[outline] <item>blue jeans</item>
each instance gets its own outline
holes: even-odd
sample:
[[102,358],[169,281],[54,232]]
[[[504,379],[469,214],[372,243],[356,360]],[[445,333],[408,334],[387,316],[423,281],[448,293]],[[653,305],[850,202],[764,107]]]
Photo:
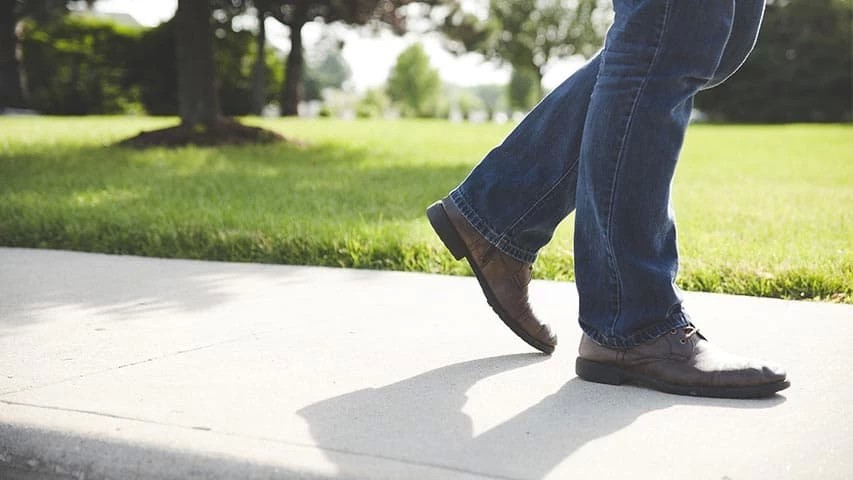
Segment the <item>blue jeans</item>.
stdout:
[[615,19],[601,52],[544,99],[450,194],[451,200],[478,231],[499,250],[523,262],[533,263],[539,250],[549,242],[558,223],[575,209],[575,272],[579,298],[579,321],[582,329],[598,343],[616,347],[631,347],[658,337],[690,322],[681,308],[681,295],[674,283],[678,265],[676,232],[670,200],[671,183],[696,92],[719,84],[738,69],[754,46],[764,9],[764,0],[614,0]]

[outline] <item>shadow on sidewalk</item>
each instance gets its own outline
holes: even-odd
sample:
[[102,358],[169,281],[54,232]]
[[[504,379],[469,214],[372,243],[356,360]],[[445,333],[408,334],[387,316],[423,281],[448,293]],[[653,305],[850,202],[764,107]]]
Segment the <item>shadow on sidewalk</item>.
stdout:
[[[0,248],[0,324],[0,338],[15,334],[19,328],[35,324],[62,320],[62,309],[73,309],[86,312],[87,322],[97,318],[121,321],[168,312],[183,313],[205,311],[238,298],[244,292],[233,287],[240,282],[250,282],[256,289],[265,288],[276,291],[292,284],[305,284],[311,278],[297,268],[282,269],[272,265],[226,263],[189,260],[168,260],[131,256],[98,254],[56,250]],[[167,322],[172,319],[161,315],[159,319]]]
[[633,387],[617,388],[593,384],[574,377],[557,391],[514,417],[474,437],[472,419],[462,412],[468,390],[482,379],[539,362],[549,358],[538,354],[515,354],[481,359],[445,366],[384,387],[360,390],[313,404],[297,412],[307,421],[316,444],[324,449],[329,460],[339,467],[339,478],[359,478],[363,473],[353,461],[353,454],[442,468],[452,472],[484,474],[500,478],[542,478],[586,443],[625,428],[645,413],[678,405],[697,405],[733,408],[768,408],[786,401],[781,396],[751,401],[705,399],[675,396]]

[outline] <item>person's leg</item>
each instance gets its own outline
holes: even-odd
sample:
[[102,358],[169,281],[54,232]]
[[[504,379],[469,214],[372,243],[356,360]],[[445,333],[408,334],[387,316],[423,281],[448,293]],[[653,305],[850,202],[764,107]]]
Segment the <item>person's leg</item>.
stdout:
[[[540,249],[549,242],[558,224],[575,209],[578,163],[589,102],[601,64],[600,53],[566,80],[545,98],[507,137],[501,144],[488,153],[469,175],[450,195],[452,201],[480,234],[503,252],[523,262],[532,263]],[[739,0],[731,35],[712,83],[719,84],[741,65],[754,45],[763,9],[763,0]]]
[[581,149],[575,225],[575,271],[580,300],[580,322],[583,330],[599,344],[620,347],[636,346],[689,323],[680,310],[681,297],[674,284],[678,263],[675,225],[670,206],[670,186],[692,107],[693,96],[711,81],[720,64],[732,30],[735,13],[735,0],[614,0],[615,21],[607,36],[598,78],[589,108]]
[[550,241],[556,226],[575,208],[575,194],[580,147],[590,96],[593,90],[600,63],[598,54],[542,100],[499,145],[489,152],[460,185],[449,196],[465,217],[484,238],[503,252],[523,262],[533,263],[539,250]]
[[[533,263],[540,248],[549,242],[557,225],[575,209],[578,163],[589,103],[601,64],[600,53],[566,80],[545,98],[507,137],[501,144],[488,153],[461,184],[449,196],[477,232],[502,251],[523,262]],[[717,85],[739,68],[754,45],[763,9],[763,0],[738,0],[733,27],[719,66],[711,83]]]
[[710,89],[721,84],[736,72],[744,63],[756,44],[765,8],[765,0],[736,0],[735,7],[735,14],[731,32],[718,67],[710,81],[702,87],[702,90]]
[[616,21],[607,38],[598,82],[593,93],[581,150],[575,234],[576,274],[580,300],[580,321],[583,332],[575,372],[584,379],[607,384],[637,383],[670,393],[731,398],[765,397],[790,386],[783,370],[765,363],[732,355],[707,342],[681,309],[679,294],[674,284],[678,261],[674,221],[670,207],[670,183],[692,107],[693,96],[700,90],[721,82],[740,66],[754,44],[764,5],[754,0],[616,0]]
[[499,146],[492,150],[461,184],[446,198],[428,208],[427,213],[431,224],[440,238],[457,259],[466,258],[477,278],[489,303],[504,323],[528,344],[546,353],[554,351],[557,339],[548,326],[540,322],[533,312],[528,300],[528,286],[533,262],[539,249],[549,241],[557,225],[574,207],[579,151],[588,104],[600,63],[598,56],[568,79],[538,105]]

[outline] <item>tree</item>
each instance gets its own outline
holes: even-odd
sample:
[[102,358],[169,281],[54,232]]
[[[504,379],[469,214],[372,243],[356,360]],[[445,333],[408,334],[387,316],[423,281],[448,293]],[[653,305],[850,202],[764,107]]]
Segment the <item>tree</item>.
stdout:
[[430,66],[429,59],[420,43],[415,43],[402,52],[398,57],[396,63],[391,71],[388,82],[388,93],[393,100],[401,103],[404,107],[406,114],[417,116],[429,116],[433,114],[441,84],[438,72]]
[[143,133],[121,143],[134,146],[202,144],[211,145],[227,143],[268,142],[285,140],[279,134],[259,128],[245,126],[223,117],[218,96],[211,26],[212,9],[211,0],[178,0],[178,7],[174,20],[176,27],[176,53],[178,68],[178,97],[181,122],[179,126]]
[[256,57],[253,66],[252,101],[252,113],[260,116],[266,103],[265,98],[265,93],[267,81],[266,69],[266,30],[265,23],[267,16],[266,12],[262,9],[255,9],[256,19],[258,23],[258,31],[256,35]]
[[[485,109],[486,107],[482,99],[471,91],[470,89],[459,89],[456,94],[456,106],[458,107],[459,111],[464,119],[471,120],[474,113]],[[490,119],[492,117],[486,112]]]
[[216,89],[215,70],[210,25],[212,9],[209,0],[179,0],[175,18],[177,26],[178,92],[179,100],[179,113],[182,125],[191,128],[199,125],[210,126],[219,122],[221,117],[219,100]]
[[307,61],[307,67],[303,81],[304,94],[303,99],[310,100],[316,100],[321,99],[323,90],[329,88],[341,88],[346,81],[352,76],[351,68],[344,58],[341,52],[342,43],[336,39],[330,39],[321,44],[314,58]]
[[25,107],[24,88],[21,81],[20,67],[16,52],[18,50],[19,40],[16,30],[21,20],[28,17],[40,20],[46,20],[67,12],[67,0],[0,0],[0,112],[6,107]]
[[843,122],[851,120],[851,105],[853,101],[853,58],[851,30],[851,17],[853,10],[849,1],[839,0],[789,0],[784,2],[776,1],[768,4],[762,29],[756,48],[740,71],[721,86],[699,94],[696,99],[696,107],[708,114],[712,119],[743,122],[789,122],[802,121]]
[[545,67],[550,60],[577,54],[590,56],[601,43],[606,21],[596,0],[489,0],[489,16],[484,21],[464,9],[460,0],[452,1],[449,13],[444,19],[441,29],[452,42],[448,45],[453,52],[477,51],[489,58],[507,62],[516,70],[534,75],[536,80],[536,94],[541,95],[541,82]]
[[391,101],[384,90],[379,88],[374,88],[366,91],[363,97],[358,103],[356,107],[356,115],[360,118],[374,118],[382,116],[390,106]]
[[541,97],[540,80],[538,76],[528,69],[525,70],[513,69],[507,91],[510,108],[521,111],[527,111],[531,109]]
[[[212,38],[218,95],[222,114],[226,116],[241,116],[260,112],[254,107],[260,103],[261,108],[278,96],[282,83],[281,72],[283,63],[271,49],[267,49],[265,57],[260,63],[263,67],[260,97],[256,97],[258,54],[256,34],[247,30],[233,31],[229,19],[214,14],[215,34]],[[142,104],[147,113],[155,115],[178,115],[179,103],[176,87],[178,83],[178,68],[176,40],[177,34],[176,21],[173,19],[156,27],[144,30],[135,48],[132,57],[127,60],[130,66],[128,74],[131,86],[138,87]]]
[[488,84],[471,87],[473,93],[481,99],[490,119],[494,120],[497,112],[506,108],[506,102],[505,100],[507,88],[503,85],[497,84]]
[[253,0],[253,4],[289,28],[291,41],[291,49],[285,65],[286,74],[280,101],[282,115],[296,115],[299,101],[303,98],[305,62],[302,34],[302,30],[306,23],[321,19],[327,23],[341,22],[353,25],[364,25],[373,21],[387,24],[397,33],[405,32],[406,22],[401,7],[413,3],[436,4],[442,0]]

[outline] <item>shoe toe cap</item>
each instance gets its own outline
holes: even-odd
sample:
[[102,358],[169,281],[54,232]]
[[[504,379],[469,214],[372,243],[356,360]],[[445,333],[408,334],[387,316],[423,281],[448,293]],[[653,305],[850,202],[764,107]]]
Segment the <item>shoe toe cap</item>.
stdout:
[[558,342],[557,341],[557,337],[548,324],[543,324],[537,336],[544,342],[552,346],[556,346]]
[[786,380],[787,374],[785,370],[780,367],[775,365],[770,364],[764,366],[761,368],[762,374],[767,383],[776,383],[781,382]]

